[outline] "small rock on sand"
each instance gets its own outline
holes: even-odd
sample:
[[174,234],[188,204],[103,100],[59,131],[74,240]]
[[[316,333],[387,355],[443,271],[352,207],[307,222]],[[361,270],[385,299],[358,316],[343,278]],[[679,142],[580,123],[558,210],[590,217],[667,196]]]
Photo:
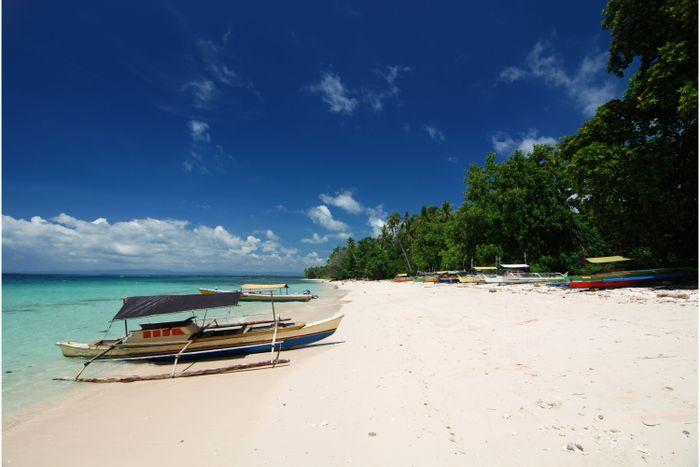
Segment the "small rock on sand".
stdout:
[[374,432],[368,432],[368,436],[373,437],[374,437],[378,435]]

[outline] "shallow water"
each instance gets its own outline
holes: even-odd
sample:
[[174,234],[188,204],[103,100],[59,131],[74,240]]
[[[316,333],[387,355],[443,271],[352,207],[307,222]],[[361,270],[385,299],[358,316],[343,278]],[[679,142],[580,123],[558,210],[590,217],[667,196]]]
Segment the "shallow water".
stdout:
[[[247,282],[270,283],[283,282],[290,285],[290,293],[300,293],[307,289],[316,294],[323,294],[327,289],[324,284],[296,278],[267,276],[91,276],[4,274],[2,278],[2,398],[4,414],[8,414],[31,405],[40,403],[71,390],[76,385],[52,380],[53,376],[74,376],[81,368],[81,361],[64,358],[54,343],[60,340],[86,342],[105,337],[120,337],[124,335],[124,323],[117,321],[109,329],[109,322],[121,305],[121,298],[127,296],[198,293],[198,287],[234,289]],[[270,304],[246,302],[237,307],[208,312],[208,317],[223,316],[237,317],[269,313]],[[136,328],[138,320],[128,322],[131,329]],[[173,319],[190,315],[172,315]]]

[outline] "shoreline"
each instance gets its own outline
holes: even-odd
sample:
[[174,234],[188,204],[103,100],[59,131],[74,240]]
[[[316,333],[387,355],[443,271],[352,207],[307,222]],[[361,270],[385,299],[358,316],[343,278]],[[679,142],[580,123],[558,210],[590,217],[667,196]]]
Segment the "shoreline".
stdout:
[[[340,295],[331,307],[346,316],[336,334],[312,347],[284,352],[291,364],[281,368],[163,381],[104,385],[81,396],[63,401],[10,428],[4,427],[4,463],[15,465],[86,464],[98,461],[109,466],[130,462],[168,462],[180,465],[205,462],[212,465],[259,464],[283,461],[295,464],[396,465],[533,464],[540,465],[681,464],[697,463],[697,290],[682,291],[689,298],[663,297],[654,289],[620,290],[604,294],[528,286],[495,287],[408,283],[341,281],[329,283]],[[131,446],[128,451],[113,449],[114,442]]]
[[[64,391],[58,391],[53,395],[28,403],[24,403],[9,410],[3,405],[2,426],[4,434],[19,425],[40,415],[42,411],[52,407],[79,403],[80,398],[90,396],[93,392],[98,391],[102,385],[88,384],[76,384],[69,382],[57,382],[56,384],[74,385]],[[328,316],[330,310],[340,303],[345,293],[326,280],[322,280],[318,283],[325,283],[326,289],[320,299],[313,300],[308,303],[301,303],[293,302],[276,304],[277,309],[284,313],[289,313],[289,316],[312,321]],[[116,362],[104,361],[91,366],[87,373],[97,376],[109,374],[152,374],[164,372],[170,366],[146,363]],[[256,316],[267,317],[268,313],[241,315],[239,319],[253,320]],[[69,374],[49,374],[49,378],[57,377],[74,376]],[[80,370],[79,360],[75,360],[75,374]],[[201,368],[216,366],[216,364],[202,363]]]

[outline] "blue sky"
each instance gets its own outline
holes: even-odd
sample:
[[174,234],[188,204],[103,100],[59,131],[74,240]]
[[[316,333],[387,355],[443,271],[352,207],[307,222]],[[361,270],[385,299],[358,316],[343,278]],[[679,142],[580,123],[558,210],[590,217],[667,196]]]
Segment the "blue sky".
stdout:
[[536,143],[551,143],[577,129],[600,104],[623,93],[624,82],[605,73],[609,35],[600,29],[602,2],[417,2],[318,2],[314,3],[214,2],[25,2],[3,2],[3,267],[8,271],[132,270],[293,272],[320,262],[350,233],[357,238],[372,234],[389,211],[417,211],[423,204],[460,203],[464,194],[463,169],[495,149],[502,158],[517,148],[527,151]]

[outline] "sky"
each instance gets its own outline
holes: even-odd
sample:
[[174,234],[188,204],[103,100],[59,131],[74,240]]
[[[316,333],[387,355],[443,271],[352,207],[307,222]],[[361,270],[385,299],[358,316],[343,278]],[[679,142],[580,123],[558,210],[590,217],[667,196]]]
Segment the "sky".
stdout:
[[604,2],[354,2],[336,1],[304,2],[41,2],[31,0],[2,3],[2,146],[3,272],[155,271],[168,272],[298,273],[308,266],[323,264],[329,253],[346,239],[376,235],[389,212],[416,212],[424,205],[461,204],[464,192],[464,169],[494,150],[502,161],[517,148],[528,153],[534,144],[553,144],[580,127],[599,105],[622,94],[626,82],[605,72],[610,35],[600,27]]

